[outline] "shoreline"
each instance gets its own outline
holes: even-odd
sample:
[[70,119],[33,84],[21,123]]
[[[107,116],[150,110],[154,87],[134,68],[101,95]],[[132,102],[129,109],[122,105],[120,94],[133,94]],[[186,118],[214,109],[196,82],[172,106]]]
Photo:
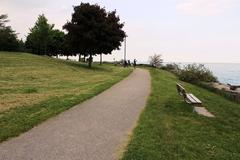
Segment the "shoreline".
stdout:
[[210,83],[211,86],[216,89],[225,91],[233,93],[239,93],[240,95],[240,87],[236,88],[238,89],[232,90],[231,90],[229,85],[224,83],[218,82],[214,82]]

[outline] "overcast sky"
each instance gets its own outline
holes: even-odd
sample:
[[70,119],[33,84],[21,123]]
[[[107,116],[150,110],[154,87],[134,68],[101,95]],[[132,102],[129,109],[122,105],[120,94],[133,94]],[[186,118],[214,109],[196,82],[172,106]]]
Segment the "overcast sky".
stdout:
[[[110,11],[116,9],[121,19],[125,24],[124,30],[126,31],[128,36],[127,43],[127,55],[130,60],[135,58],[139,61],[147,61],[149,56],[155,54],[163,54],[164,61],[185,62],[231,62],[240,63],[240,0],[100,0],[81,1],[83,2],[97,3],[104,7]],[[49,20],[49,23],[55,24],[55,28],[62,29],[63,24],[68,20],[71,20],[71,14],[73,10],[72,6],[80,4],[81,0],[0,0],[0,14],[8,14],[10,20],[9,24],[18,33],[20,38],[24,38],[34,24],[38,15],[44,13]],[[123,58],[123,50],[113,52],[112,56],[103,57],[107,60],[119,59]]]

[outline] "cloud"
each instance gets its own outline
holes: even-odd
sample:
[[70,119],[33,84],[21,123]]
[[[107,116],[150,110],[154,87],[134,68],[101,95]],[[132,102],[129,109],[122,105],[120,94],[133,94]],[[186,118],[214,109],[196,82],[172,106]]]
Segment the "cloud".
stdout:
[[212,16],[222,14],[227,11],[233,7],[236,1],[237,0],[184,0],[177,5],[177,10],[182,13],[190,15],[208,16]]

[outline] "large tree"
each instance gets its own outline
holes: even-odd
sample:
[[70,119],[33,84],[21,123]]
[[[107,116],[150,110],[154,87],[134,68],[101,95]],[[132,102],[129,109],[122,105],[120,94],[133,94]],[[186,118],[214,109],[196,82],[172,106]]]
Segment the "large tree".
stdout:
[[124,31],[121,29],[125,26],[124,25],[123,23],[120,23],[120,19],[119,16],[116,15],[116,11],[111,11],[113,12],[109,12],[106,19],[105,27],[103,31],[104,33],[102,37],[102,43],[99,43],[99,47],[98,45],[100,56],[100,65],[102,62],[102,54],[106,54],[104,55],[111,54],[112,50],[120,49],[121,43],[124,39],[125,35],[126,36]]
[[8,22],[8,16],[4,14],[5,15],[0,15],[0,50],[3,51],[17,51],[19,47],[17,36],[18,35],[14,32],[10,26],[6,26],[6,22]]
[[68,32],[67,36],[71,47],[75,53],[79,53],[85,56],[89,56],[89,67],[91,67],[93,56],[94,55],[106,54],[110,54],[115,49],[119,49],[120,46],[125,36],[125,32],[122,29],[124,25],[122,22],[121,24],[118,16],[116,16],[116,11],[108,12],[103,8],[96,4],[92,5],[88,3],[82,3],[78,6],[74,6],[74,13],[72,14],[72,18],[71,22],[67,22],[63,27]]

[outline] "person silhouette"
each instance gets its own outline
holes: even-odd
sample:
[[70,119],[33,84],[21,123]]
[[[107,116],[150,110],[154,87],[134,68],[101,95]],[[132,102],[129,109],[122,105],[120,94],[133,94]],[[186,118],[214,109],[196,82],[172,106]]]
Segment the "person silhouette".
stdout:
[[127,62],[128,66],[131,66],[131,61],[129,59]]
[[133,64],[134,68],[136,68],[136,64],[137,60],[135,59],[134,58]]

